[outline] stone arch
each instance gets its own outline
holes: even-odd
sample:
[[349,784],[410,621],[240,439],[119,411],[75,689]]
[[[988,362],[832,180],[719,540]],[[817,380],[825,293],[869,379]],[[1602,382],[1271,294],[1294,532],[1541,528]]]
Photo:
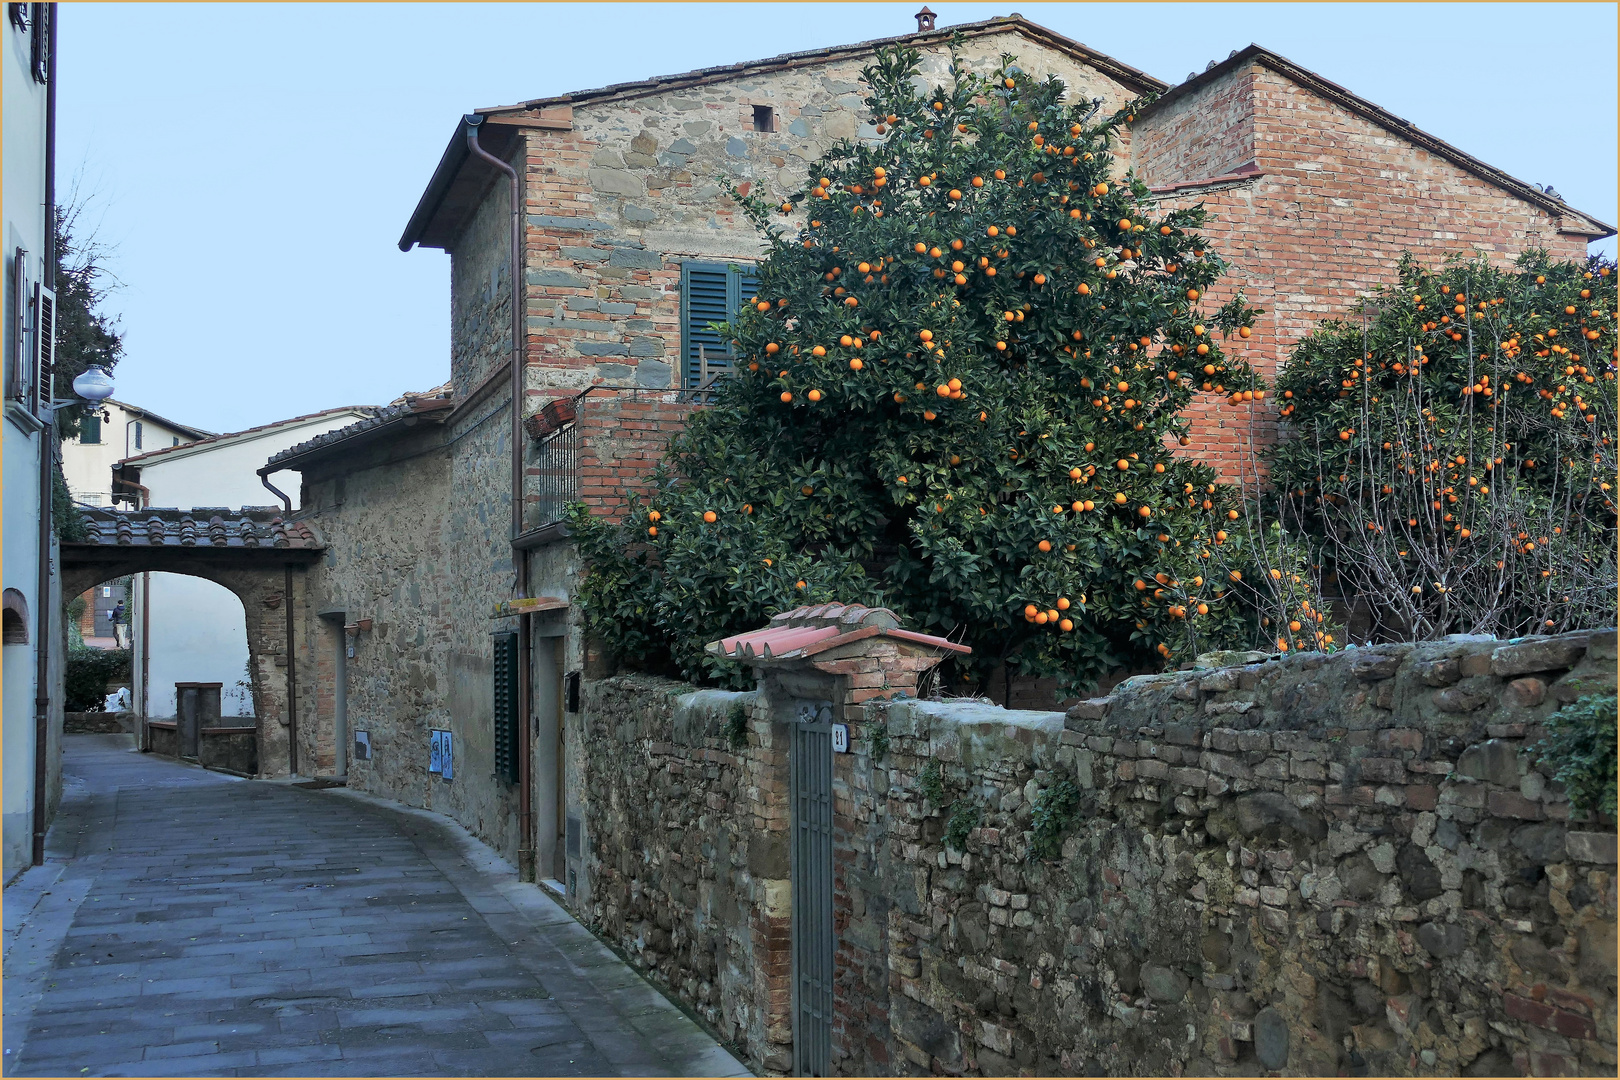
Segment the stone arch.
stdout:
[[0,605],[3,609],[3,630],[0,630],[0,641],[5,645],[27,645],[30,640],[30,618],[27,600],[20,590],[5,587]]
[[[297,638],[305,616],[305,566],[290,563],[262,565],[249,568],[199,561],[191,564],[144,558],[141,549],[128,549],[128,556],[81,566],[65,565],[62,580],[64,595],[78,595],[104,582],[145,572],[169,572],[215,582],[234,594],[242,604],[247,638],[249,678],[256,720],[260,776],[285,776],[295,767],[290,732],[299,714],[309,715],[303,703],[308,690],[297,685],[303,649]],[[290,602],[293,612],[294,635],[289,643],[286,608]]]

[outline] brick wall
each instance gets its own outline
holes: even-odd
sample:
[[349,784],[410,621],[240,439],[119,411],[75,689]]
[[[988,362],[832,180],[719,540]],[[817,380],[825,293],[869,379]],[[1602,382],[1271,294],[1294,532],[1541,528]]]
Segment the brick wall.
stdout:
[[580,498],[596,514],[618,521],[628,504],[628,496],[633,492],[646,494],[651,473],[662,460],[669,438],[684,427],[685,418],[695,406],[671,391],[655,392],[622,391],[591,393],[578,401]]
[[[1251,304],[1265,309],[1251,340],[1228,343],[1269,379],[1294,345],[1322,319],[1346,316],[1355,297],[1390,281],[1402,252],[1413,251],[1425,264],[1438,265],[1448,255],[1479,251],[1506,265],[1527,248],[1542,246],[1561,259],[1584,258],[1587,238],[1562,232],[1557,218],[1255,61],[1141,118],[1135,126],[1135,165],[1167,209],[1204,203],[1212,217],[1203,231],[1213,248],[1235,265],[1231,274],[1208,293],[1206,307],[1220,306],[1240,287]],[[1186,452],[1213,462],[1227,479],[1256,477],[1255,451],[1274,442],[1280,433],[1271,405],[1231,407],[1218,395],[1202,395],[1191,409],[1193,443]],[[1251,160],[1260,173],[1252,179],[1192,186]]]

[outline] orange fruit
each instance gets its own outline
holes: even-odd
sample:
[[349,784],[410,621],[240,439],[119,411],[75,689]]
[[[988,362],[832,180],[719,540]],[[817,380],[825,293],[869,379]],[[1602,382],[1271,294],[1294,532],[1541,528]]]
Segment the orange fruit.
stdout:
[[658,530],[656,526],[650,526],[648,529],[648,535],[655,537],[658,535]]
[[785,391],[781,393],[780,398],[781,402],[788,403],[793,400],[793,396],[791,392]]
[[823,396],[819,389],[811,389],[807,395],[808,399],[812,402],[818,402]]
[[705,523],[714,523],[717,519],[717,514],[713,511],[705,511],[702,518]]
[[862,370],[864,366],[863,361],[859,358],[852,358],[849,362],[849,366],[851,370],[858,371]]
[[1042,539],[1037,545],[1038,550],[1044,553],[1046,552],[1050,552],[1052,548],[1050,541]]

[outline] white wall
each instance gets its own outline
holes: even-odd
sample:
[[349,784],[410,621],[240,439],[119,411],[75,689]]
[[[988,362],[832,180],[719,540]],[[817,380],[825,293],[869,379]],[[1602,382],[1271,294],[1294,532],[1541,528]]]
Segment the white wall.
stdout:
[[[50,600],[38,596],[39,548],[38,541],[40,424],[7,400],[1,425],[0,453],[3,457],[3,539],[0,543],[0,587],[17,589],[26,599],[30,611],[29,644],[4,646],[0,669],[4,682],[0,703],[3,713],[3,805],[3,873],[7,881],[29,864],[31,856],[35,680],[39,613]],[[0,100],[3,104],[3,171],[0,175],[0,213],[3,217],[3,319],[4,363],[12,362],[18,319],[28,317],[14,309],[10,264],[17,248],[27,249],[27,281],[42,280],[46,247],[45,174],[46,87],[33,79],[30,61],[30,34],[16,29],[0,11],[0,67]]]
[[[248,657],[244,615],[240,601],[229,590],[206,580],[164,573],[151,574],[150,625],[147,639],[141,642],[142,626],[136,623],[137,651],[144,647],[149,653],[146,707],[148,716],[165,717],[175,715],[175,681],[222,682],[222,715],[252,715],[251,703],[238,710],[232,696],[236,681],[243,678]],[[256,472],[273,455],[324,432],[349,425],[367,415],[356,410],[344,410],[305,421],[276,426],[265,431],[192,444],[143,462],[140,482],[151,491],[151,506],[185,509],[276,504],[276,497],[262,486]],[[299,473],[285,471],[271,475],[271,481],[297,500]]]
[[[194,436],[172,428],[142,412],[115,401],[108,401],[103,409],[110,419],[103,420],[100,443],[86,444],[75,439],[63,442],[62,451],[64,477],[76,501],[87,505],[111,506],[112,467],[124,458],[174,445],[176,439],[182,444],[194,441]],[[134,425],[141,423],[142,446],[136,449]]]
[[151,605],[150,640],[154,643],[149,664],[149,716],[168,717],[176,714],[175,682],[222,682],[221,716],[252,716],[251,699],[239,707],[236,683],[246,677],[247,645],[243,607],[237,597],[222,585],[204,579],[168,573],[152,573],[150,585]]

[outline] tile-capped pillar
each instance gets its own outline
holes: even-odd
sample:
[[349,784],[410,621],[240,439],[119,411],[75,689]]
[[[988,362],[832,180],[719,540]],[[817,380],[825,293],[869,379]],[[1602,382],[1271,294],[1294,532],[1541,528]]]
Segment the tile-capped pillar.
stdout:
[[[887,1075],[890,1071],[889,997],[903,973],[891,970],[888,939],[889,886],[884,880],[886,774],[875,767],[872,742],[861,728],[867,701],[915,696],[920,677],[949,654],[970,652],[966,646],[903,628],[890,610],[834,603],[800,608],[776,615],[766,627],[708,644],[710,654],[736,659],[755,668],[760,688],[756,714],[772,747],[788,747],[789,789],[783,793],[792,841],[789,987],[776,1028],[792,1034],[794,1072],[803,1075]],[[828,1019],[810,1017],[818,998]]]

